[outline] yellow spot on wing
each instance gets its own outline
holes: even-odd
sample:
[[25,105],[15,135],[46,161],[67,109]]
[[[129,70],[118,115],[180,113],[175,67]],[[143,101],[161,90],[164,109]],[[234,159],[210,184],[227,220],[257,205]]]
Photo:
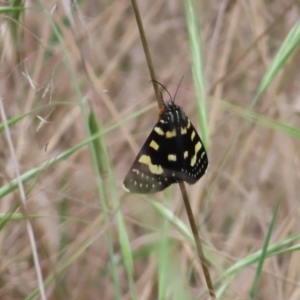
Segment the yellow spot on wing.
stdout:
[[150,172],[154,174],[162,174],[163,172],[163,170],[161,166],[160,165],[156,165],[152,164],[150,156],[144,155],[143,155],[139,158],[139,162],[145,164],[149,167]]
[[163,130],[159,127],[155,127],[154,130],[154,131],[158,133],[158,134],[163,136],[165,134]]
[[187,128],[185,127],[186,128],[181,128],[181,134],[186,134],[187,132]]
[[171,161],[176,161],[177,159],[176,155],[172,154],[169,154],[168,156],[168,160]]
[[187,158],[188,156],[188,151],[185,151],[184,154],[184,158]]
[[150,148],[151,147],[156,150],[158,150],[159,146],[153,139],[150,144]]
[[189,129],[191,125],[191,123],[189,119],[188,122],[187,128]]
[[194,166],[196,162],[197,154],[202,147],[201,143],[199,141],[195,146],[195,153],[191,160],[191,166]]
[[169,132],[171,131],[168,131],[166,132],[166,136],[167,138],[171,138],[176,136],[176,131],[174,128],[173,131]]
[[193,141],[194,138],[196,134],[194,130],[191,135],[191,140]]

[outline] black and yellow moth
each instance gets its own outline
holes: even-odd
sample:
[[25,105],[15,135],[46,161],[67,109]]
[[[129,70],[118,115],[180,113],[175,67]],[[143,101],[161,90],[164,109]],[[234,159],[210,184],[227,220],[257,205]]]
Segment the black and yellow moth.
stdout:
[[192,124],[181,108],[175,104],[173,98],[164,104],[160,111],[157,122],[138,154],[124,180],[123,187],[127,192],[145,194],[158,192],[163,190],[172,184],[180,181],[184,181],[190,184],[194,184],[204,175],[208,165],[208,160],[206,151],[200,137]]

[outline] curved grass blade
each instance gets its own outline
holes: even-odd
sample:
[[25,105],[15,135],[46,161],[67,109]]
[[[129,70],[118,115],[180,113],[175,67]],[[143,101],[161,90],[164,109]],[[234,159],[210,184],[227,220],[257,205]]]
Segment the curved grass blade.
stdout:
[[276,205],[272,219],[269,227],[265,241],[263,247],[258,263],[258,267],[257,268],[256,273],[252,287],[250,293],[250,297],[251,299],[255,299],[258,288],[258,286],[261,275],[263,268],[263,264],[265,260],[267,257],[267,253],[268,247],[274,227],[281,199],[279,199]]

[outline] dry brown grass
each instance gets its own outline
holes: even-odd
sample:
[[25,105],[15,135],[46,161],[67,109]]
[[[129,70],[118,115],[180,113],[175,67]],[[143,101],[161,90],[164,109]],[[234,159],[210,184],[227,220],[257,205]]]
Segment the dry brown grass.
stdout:
[[[105,142],[113,168],[113,175],[133,253],[143,255],[134,259],[134,277],[137,299],[157,299],[157,256],[149,247],[159,242],[163,218],[143,196],[126,194],[122,187],[122,182],[138,150],[154,125],[157,113],[153,91],[130,1],[90,1],[80,2],[70,16],[60,1],[51,16],[61,31],[62,39],[77,77],[77,84],[72,77],[62,45],[57,39],[49,21],[41,10],[25,10],[18,23],[18,32],[14,41],[10,29],[14,22],[11,15],[1,15],[0,46],[1,61],[0,78],[0,92],[8,119],[31,113],[9,128],[21,174],[33,169],[74,146],[87,138],[76,88],[90,101],[102,129],[109,128],[152,102],[151,110],[117,127],[105,135]],[[273,244],[299,232],[299,140],[252,122],[247,122],[236,144],[231,145],[245,120],[223,106],[220,100],[248,109],[255,95],[261,78],[287,34],[299,18],[299,3],[291,1],[242,1],[203,1],[197,4],[198,17],[201,21],[206,73],[210,139],[209,157],[210,167],[204,179],[188,189],[194,212],[209,256],[213,257],[216,266],[209,268],[214,280],[234,263],[261,249],[277,202],[281,195],[282,199],[271,242]],[[121,255],[114,208],[110,205],[109,224],[105,224],[89,150],[86,146],[54,166],[46,167],[33,179],[25,183],[27,210],[33,227],[43,278],[54,277],[53,281],[45,287],[49,299],[115,299],[115,290],[111,278],[106,233],[110,231],[117,260]],[[184,7],[181,1],[150,1],[140,0],[139,4],[158,79],[173,93],[180,78],[185,76],[176,101],[181,105],[196,127],[198,127]],[[0,299],[25,299],[38,285],[24,218],[11,217],[0,232]],[[291,126],[299,128],[299,52],[295,52],[255,107],[256,112]],[[294,252],[268,258],[265,262],[257,299],[300,299],[300,251]],[[203,295],[205,288],[199,263],[194,258],[194,247],[170,224],[171,252],[182,279],[192,295]],[[248,299],[257,265],[252,265],[237,273],[222,299]],[[5,135],[1,132],[0,186],[7,184],[16,176],[12,158]],[[173,186],[169,209],[187,224],[187,219],[177,186]],[[17,189],[2,197],[0,204],[2,216],[21,201]],[[125,268],[122,264],[117,269],[121,287],[122,299],[131,299]],[[161,194],[153,195],[151,199],[165,202],[165,195]],[[48,1],[44,3],[50,11],[57,1]],[[48,120],[40,128],[39,116]],[[73,257],[73,261],[65,267],[68,260]],[[81,255],[75,254],[83,248]]]

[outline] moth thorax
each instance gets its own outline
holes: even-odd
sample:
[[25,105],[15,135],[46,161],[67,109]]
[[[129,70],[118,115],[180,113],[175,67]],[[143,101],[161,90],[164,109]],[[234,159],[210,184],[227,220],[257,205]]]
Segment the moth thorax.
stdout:
[[185,123],[187,119],[186,115],[180,107],[173,107],[169,112],[172,116],[171,118],[173,122],[176,127],[182,127]]
[[184,112],[181,108],[178,108],[181,119],[186,120],[187,120],[187,118]]

